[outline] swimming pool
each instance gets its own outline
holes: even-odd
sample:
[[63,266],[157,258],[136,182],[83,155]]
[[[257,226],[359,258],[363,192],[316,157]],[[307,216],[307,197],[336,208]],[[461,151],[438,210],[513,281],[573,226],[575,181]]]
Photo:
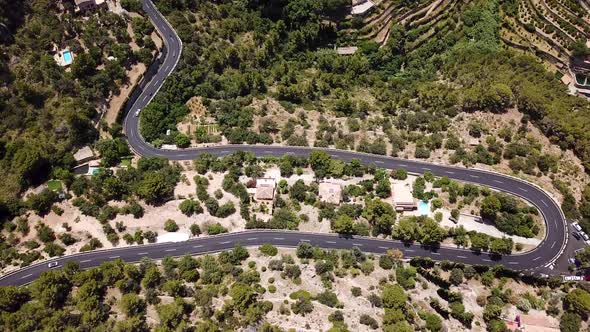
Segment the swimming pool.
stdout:
[[418,205],[418,210],[419,214],[424,216],[429,214],[430,209],[429,204],[427,201],[420,201]]
[[65,65],[66,64],[71,64],[73,60],[71,52],[68,50],[64,51],[63,52],[63,56]]

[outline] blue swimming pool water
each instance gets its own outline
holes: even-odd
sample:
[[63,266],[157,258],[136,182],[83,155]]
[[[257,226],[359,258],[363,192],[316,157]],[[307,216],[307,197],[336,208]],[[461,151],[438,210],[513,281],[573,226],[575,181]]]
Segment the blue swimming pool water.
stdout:
[[420,201],[418,205],[418,211],[420,215],[428,215],[430,210],[429,205],[430,204],[426,201]]
[[72,58],[71,52],[69,51],[65,51],[63,52],[64,62],[67,64],[71,63],[73,59]]

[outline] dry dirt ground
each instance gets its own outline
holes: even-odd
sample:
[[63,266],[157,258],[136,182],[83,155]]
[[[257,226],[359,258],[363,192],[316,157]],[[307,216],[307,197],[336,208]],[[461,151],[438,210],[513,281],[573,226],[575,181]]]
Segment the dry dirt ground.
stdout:
[[[257,112],[254,121],[254,128],[258,129],[263,118],[270,117],[275,121],[280,129],[290,119],[300,122],[303,113],[309,126],[296,125],[295,134],[305,135],[310,146],[313,146],[316,139],[315,134],[318,128],[318,121],[322,116],[337,128],[345,134],[353,134],[355,147],[363,137],[371,141],[379,137],[386,138],[380,126],[382,122],[381,116],[370,114],[367,118],[361,121],[361,130],[351,133],[344,117],[337,117],[329,112],[320,112],[316,110],[308,110],[298,106],[291,114],[276,100],[268,97],[263,99],[254,99],[251,105]],[[544,152],[558,157],[558,172],[550,175],[533,176],[522,173],[515,175],[508,165],[508,161],[504,160],[498,165],[490,166],[478,163],[475,167],[517,176],[540,186],[551,194],[556,200],[561,201],[561,195],[552,184],[552,178],[556,178],[568,183],[575,197],[579,199],[583,189],[590,181],[590,177],[585,173],[581,162],[571,150],[563,151],[557,145],[550,142],[536,127],[529,123],[528,128],[528,136],[532,141],[541,143]],[[486,134],[498,138],[498,130],[503,127],[510,127],[515,134],[520,124],[522,114],[513,108],[507,112],[502,114],[494,114],[481,112],[467,113],[461,113],[451,120],[451,126],[448,132],[455,131],[463,140],[467,149],[470,138],[468,131],[468,125],[473,121],[478,121],[484,124],[487,132],[480,140],[484,143]],[[449,159],[451,153],[444,149],[439,149],[431,153],[427,161],[445,164],[450,164]],[[414,159],[415,143],[407,142],[405,149],[398,154],[399,158]],[[372,98],[367,98],[364,91],[354,91],[354,99],[364,100],[372,106]],[[391,145],[387,143],[387,153],[391,154]]]

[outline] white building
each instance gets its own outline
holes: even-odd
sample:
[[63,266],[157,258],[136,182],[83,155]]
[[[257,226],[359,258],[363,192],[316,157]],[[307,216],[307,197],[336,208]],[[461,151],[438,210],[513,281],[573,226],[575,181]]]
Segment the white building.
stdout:
[[352,0],[352,9],[351,11],[352,15],[364,15],[368,13],[374,6],[374,3],[370,0]]
[[417,209],[417,203],[415,198],[413,197],[410,183],[399,181],[395,181],[393,185],[393,201],[396,211],[411,211]]

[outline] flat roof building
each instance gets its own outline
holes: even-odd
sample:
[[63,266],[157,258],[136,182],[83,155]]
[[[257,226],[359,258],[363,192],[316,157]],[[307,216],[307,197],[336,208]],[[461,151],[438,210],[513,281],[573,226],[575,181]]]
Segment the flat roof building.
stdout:
[[393,201],[396,211],[409,211],[417,209],[416,199],[413,197],[411,187],[409,183],[399,181],[395,181],[393,185]]
[[74,2],[76,6],[76,11],[85,12],[83,11],[93,10],[101,6],[105,6],[107,1],[103,0],[74,0]]
[[352,9],[351,11],[352,15],[364,15],[370,11],[374,6],[374,3],[370,0],[352,0]]
[[342,197],[342,188],[340,184],[325,182],[321,182],[318,187],[319,197],[320,201],[332,204],[336,204],[336,205],[340,204]]
[[355,54],[358,49],[358,47],[353,46],[350,46],[346,47],[342,47],[336,48],[336,53],[339,55],[351,55]]
[[95,157],[94,153],[90,147],[89,146],[85,146],[74,153],[74,159],[76,160],[77,164],[81,164],[87,162],[91,160]]

